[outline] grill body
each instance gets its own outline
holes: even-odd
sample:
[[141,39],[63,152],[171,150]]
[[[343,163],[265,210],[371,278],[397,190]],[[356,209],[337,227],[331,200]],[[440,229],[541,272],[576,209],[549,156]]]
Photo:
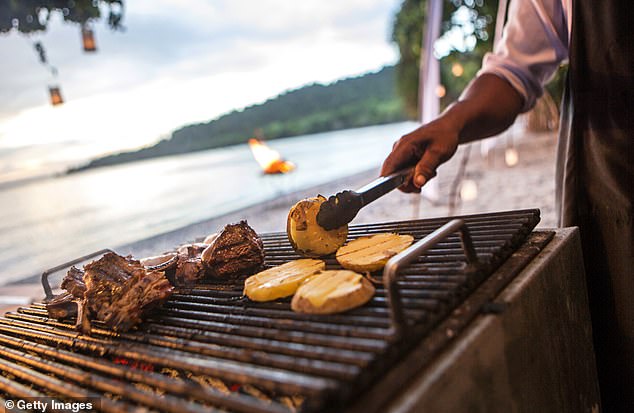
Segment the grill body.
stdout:
[[[456,234],[444,239],[400,273],[396,284],[405,324],[402,335],[395,336],[386,291],[378,279],[376,295],[367,305],[344,314],[325,316],[300,315],[289,310],[289,300],[255,304],[242,297],[243,278],[232,282],[180,288],[163,308],[132,332],[118,335],[94,323],[92,336],[79,335],[71,324],[48,319],[43,304],[34,304],[0,318],[0,398],[54,396],[67,401],[96,396],[102,400],[99,408],[104,411],[133,411],[140,405],[154,410],[178,412],[209,411],[213,408],[239,412],[338,411],[382,411],[426,363],[434,360],[483,309],[494,308],[489,303],[550,241],[552,233],[530,233],[540,218],[537,210],[464,216],[479,262],[470,266]],[[438,219],[355,226],[350,229],[350,238],[388,231],[413,235],[418,241],[449,220]],[[297,258],[283,233],[263,234],[267,266],[278,265]],[[397,364],[408,354],[415,354],[418,363]],[[339,267],[333,257],[326,258],[328,269]]]
[[[459,338],[448,345],[427,365],[423,359],[429,345],[430,338],[423,339],[391,372],[392,376],[399,375],[400,370],[416,370],[412,377],[381,406],[382,411],[399,412],[537,412],[600,412],[600,402],[592,340],[591,327],[579,234],[576,228],[557,229],[553,238],[544,248],[484,309],[464,330]],[[363,400],[354,411],[359,411],[377,401]],[[496,271],[500,275],[507,271],[506,264]],[[372,392],[381,391],[380,384]],[[451,325],[449,319],[442,324]]]

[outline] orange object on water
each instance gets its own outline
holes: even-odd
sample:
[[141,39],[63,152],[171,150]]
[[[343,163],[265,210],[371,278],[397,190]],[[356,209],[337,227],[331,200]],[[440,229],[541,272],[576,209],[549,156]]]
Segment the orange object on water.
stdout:
[[285,161],[277,151],[269,147],[263,142],[256,138],[251,138],[248,142],[253,155],[265,174],[282,174],[290,172],[295,169],[295,164],[289,161]]

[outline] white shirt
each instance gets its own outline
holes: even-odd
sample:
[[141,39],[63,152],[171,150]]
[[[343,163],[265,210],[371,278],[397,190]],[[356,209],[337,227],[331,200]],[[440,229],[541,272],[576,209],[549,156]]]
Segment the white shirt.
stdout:
[[543,86],[553,75],[562,61],[568,59],[568,50],[571,27],[572,0],[510,0],[508,19],[500,42],[496,45],[493,53],[487,53],[484,58],[482,68],[478,74],[489,73],[497,75],[505,79],[520,93],[524,101],[523,112],[530,110],[543,92]]

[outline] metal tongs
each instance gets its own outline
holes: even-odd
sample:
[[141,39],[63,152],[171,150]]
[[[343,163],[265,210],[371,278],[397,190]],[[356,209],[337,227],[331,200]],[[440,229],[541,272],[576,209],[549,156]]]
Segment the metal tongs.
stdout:
[[330,196],[326,202],[322,203],[316,218],[319,225],[326,230],[331,230],[347,224],[353,220],[361,208],[403,184],[407,176],[412,173],[412,168],[408,168],[396,172],[388,176],[379,178],[355,191],[347,190],[340,192],[333,196]]

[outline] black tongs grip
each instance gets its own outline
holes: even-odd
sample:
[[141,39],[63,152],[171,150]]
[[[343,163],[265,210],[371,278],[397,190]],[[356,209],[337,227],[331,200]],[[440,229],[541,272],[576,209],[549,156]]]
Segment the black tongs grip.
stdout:
[[396,172],[388,176],[378,178],[372,182],[355,191],[346,190],[329,197],[327,201],[322,204],[316,218],[319,225],[326,230],[331,230],[347,224],[353,220],[361,208],[403,184],[407,176],[412,172],[412,168],[408,168]]

